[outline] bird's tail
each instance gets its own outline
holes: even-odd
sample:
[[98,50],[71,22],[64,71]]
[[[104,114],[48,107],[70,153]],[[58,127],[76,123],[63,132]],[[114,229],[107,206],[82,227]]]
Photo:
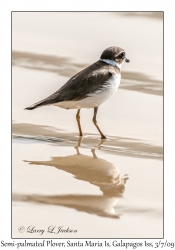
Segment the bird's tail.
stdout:
[[38,102],[33,104],[30,106],[25,108],[25,110],[32,110],[39,107],[44,105],[48,105],[58,102],[60,102],[60,99],[58,97],[59,94],[58,91],[56,92],[44,99]]
[[40,106],[46,105],[45,100],[42,100],[42,101],[35,103],[30,106],[25,108],[25,110],[32,110],[39,107]]

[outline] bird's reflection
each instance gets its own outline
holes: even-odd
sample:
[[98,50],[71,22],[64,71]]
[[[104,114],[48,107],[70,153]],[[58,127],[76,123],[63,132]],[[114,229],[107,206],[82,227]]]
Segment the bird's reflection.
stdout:
[[[118,201],[118,199],[124,193],[126,180],[129,178],[125,177],[121,178],[118,168],[110,162],[102,158],[98,158],[94,149],[91,150],[92,156],[85,155],[80,153],[81,138],[79,139],[78,144],[75,148],[77,152],[76,154],[63,157],[52,157],[52,159],[48,161],[24,161],[30,163],[28,164],[51,166],[56,168],[67,172],[72,174],[76,179],[88,182],[99,187],[102,192],[102,195],[67,195],[45,196],[42,195],[38,196],[25,196],[24,200],[64,206],[73,208],[79,211],[83,211],[88,213],[106,217],[118,218],[120,216],[115,213],[114,208]],[[98,146],[99,148],[106,140],[103,139]]]

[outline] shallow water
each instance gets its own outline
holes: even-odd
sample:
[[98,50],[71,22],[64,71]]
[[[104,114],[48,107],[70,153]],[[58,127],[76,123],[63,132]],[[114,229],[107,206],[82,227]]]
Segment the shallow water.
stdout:
[[[58,227],[63,225],[66,230],[67,227],[78,230],[76,235],[71,233],[67,234],[59,233],[59,237],[65,238],[70,237],[108,237],[112,238],[121,237],[160,237],[162,234],[162,209],[163,175],[162,162],[156,155],[151,157],[141,154],[135,154],[130,152],[130,157],[117,151],[123,147],[117,145],[117,139],[115,142],[114,150],[109,153],[110,149],[105,149],[105,141],[101,141],[93,138],[85,137],[80,145],[77,137],[73,137],[63,136],[55,141],[53,136],[46,136],[53,139],[50,141],[44,140],[45,136],[39,139],[36,135],[28,139],[24,136],[19,138],[16,136],[14,140],[13,151],[15,155],[13,158],[13,210],[14,214],[13,219],[13,229],[14,237],[20,236],[17,230],[18,225],[22,225],[26,228],[30,225],[34,226],[38,229],[46,229],[51,225]],[[39,237],[38,233],[30,234],[26,232],[21,237]],[[45,232],[42,237],[57,237]],[[124,147],[124,152],[128,150]],[[93,225],[93,232],[91,229]]]
[[[162,24],[160,16],[128,16],[123,13],[118,13],[117,18],[129,33],[128,22],[136,23],[135,29],[139,30],[138,19],[142,26],[152,23],[152,31],[144,30],[147,34],[157,29],[158,35],[154,37],[155,48],[152,53],[153,59],[150,64],[147,48],[141,43],[137,53],[133,52],[132,38],[128,47],[131,58],[140,60],[124,66],[121,85],[116,94],[108,101],[100,106],[97,117],[98,123],[103,132],[107,136],[107,140],[102,140],[92,122],[93,110],[81,110],[81,122],[84,135],[82,141],[78,136],[78,130],[75,117],[76,110],[65,110],[52,106],[45,107],[30,111],[23,110],[29,105],[46,97],[62,86],[68,79],[72,75],[94,61],[88,50],[83,52],[85,56],[81,61],[82,48],[79,43],[87,40],[87,34],[78,34],[82,28],[79,21],[79,15],[74,16],[75,29],[81,41],[75,43],[75,37],[70,38],[74,45],[73,54],[67,55],[71,52],[67,38],[68,34],[60,29],[59,37],[51,23],[55,21],[59,22],[65,17],[63,13],[59,15],[54,13],[39,14],[41,19],[37,19],[37,13],[32,14],[32,23],[30,13],[14,13],[13,31],[12,102],[12,237],[35,238],[157,238],[163,237],[163,96],[162,73],[161,69],[162,61],[162,54],[158,53],[161,46],[160,41]],[[116,35],[110,27],[100,47],[106,48],[109,36],[111,40],[110,45],[115,44]],[[114,22],[116,16],[112,13],[98,13],[99,17],[105,16],[108,25]],[[93,22],[92,35],[99,25],[94,14],[90,13],[90,26]],[[60,46],[65,49],[65,53],[56,50],[54,57],[52,51],[60,37]],[[44,30],[38,28],[42,25],[36,20],[49,21]],[[69,232],[58,232],[59,227],[63,230],[69,228]],[[22,234],[18,229],[22,226],[26,227]],[[127,46],[127,42],[122,37],[120,42]],[[81,13],[82,23],[87,19]],[[96,41],[94,48],[98,50],[99,45]],[[24,23],[19,22],[25,14]],[[46,37],[47,46],[42,43]],[[144,60],[139,57],[141,50]],[[35,38],[36,46],[31,38]],[[148,69],[143,68],[147,63]],[[38,47],[39,40],[42,46]],[[143,41],[148,45],[149,41]]]

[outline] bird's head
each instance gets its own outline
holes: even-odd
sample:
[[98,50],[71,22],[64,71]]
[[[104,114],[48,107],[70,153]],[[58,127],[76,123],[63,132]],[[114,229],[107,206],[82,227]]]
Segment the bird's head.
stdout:
[[100,60],[117,67],[120,68],[121,68],[121,67],[123,63],[123,62],[127,62],[127,63],[131,61],[126,57],[126,55],[125,51],[121,48],[116,46],[111,46],[113,47],[110,47],[104,50],[102,54],[101,55]]

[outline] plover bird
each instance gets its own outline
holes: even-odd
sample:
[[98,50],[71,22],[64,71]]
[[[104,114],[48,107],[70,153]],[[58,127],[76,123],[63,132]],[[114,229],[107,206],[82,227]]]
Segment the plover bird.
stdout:
[[83,137],[80,121],[80,110],[83,108],[94,108],[93,122],[96,127],[101,135],[101,139],[106,139],[106,138],[100,129],[97,123],[96,117],[99,106],[115,93],[119,86],[121,77],[121,67],[124,62],[130,62],[126,56],[125,51],[121,48],[116,46],[112,46],[104,50],[99,60],[83,70],[78,73],[71,78],[58,90],[54,93],[48,97],[24,109],[31,110],[46,105],[54,105],[66,109],[77,109],[76,118],[79,130],[79,135]]

